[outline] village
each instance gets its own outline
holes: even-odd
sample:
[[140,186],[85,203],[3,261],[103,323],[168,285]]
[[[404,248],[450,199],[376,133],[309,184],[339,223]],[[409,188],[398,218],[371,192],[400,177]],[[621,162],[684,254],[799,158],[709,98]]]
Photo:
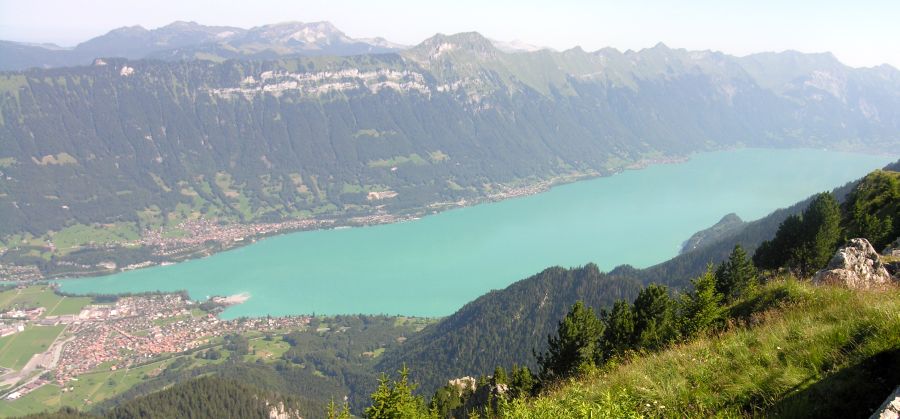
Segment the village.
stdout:
[[254,223],[250,224],[236,223],[221,223],[205,218],[201,218],[194,220],[189,220],[179,223],[174,230],[182,233],[175,235],[167,234],[167,230],[162,228],[146,231],[138,241],[128,244],[155,247],[161,252],[170,251],[175,248],[201,245],[208,242],[229,243],[241,242],[252,238],[265,236],[288,231],[322,228],[332,225],[336,221],[327,219],[306,219],[292,220],[275,223]]
[[[0,397],[7,401],[15,400],[48,384],[54,384],[66,391],[70,383],[77,381],[79,376],[100,370],[113,371],[147,363],[165,357],[220,345],[224,336],[232,334],[248,334],[300,329],[308,325],[311,318],[303,316],[222,320],[215,314],[229,304],[238,303],[247,296],[215,297],[203,303],[191,300],[184,294],[151,294],[122,297],[108,303],[95,303],[84,297],[76,297],[69,300],[81,299],[83,307],[73,310],[57,310],[68,297],[52,294],[56,299],[46,294],[55,292],[50,286],[37,291],[37,286],[21,287],[2,293],[14,295],[10,302],[23,295],[31,295],[31,301],[42,301],[53,307],[12,305],[0,309],[0,337],[4,350],[17,343],[8,340],[21,334],[30,346],[39,345],[43,351],[31,351],[19,356],[17,364],[2,365],[0,369]],[[43,342],[24,335],[29,333],[47,335]],[[9,354],[1,353],[0,361],[5,361]]]

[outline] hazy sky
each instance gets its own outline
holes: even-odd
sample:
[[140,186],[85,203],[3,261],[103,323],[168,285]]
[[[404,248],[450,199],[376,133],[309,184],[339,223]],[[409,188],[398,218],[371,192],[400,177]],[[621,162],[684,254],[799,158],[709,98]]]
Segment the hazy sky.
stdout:
[[415,44],[437,32],[450,33],[475,30],[489,37],[502,40],[516,40],[561,49],[579,45],[588,50],[611,46],[622,50],[647,48],[661,41],[672,47],[717,50],[738,55],[762,51],[793,49],[805,52],[831,51],[842,61],[853,66],[869,66],[888,63],[900,69],[900,0],[619,0],[566,0],[546,1],[516,0],[444,0],[440,2],[421,0],[323,0],[307,1],[257,0],[233,1],[217,0],[0,0],[0,39],[35,42],[50,42],[70,46],[118,27],[138,24],[148,28],[159,27],[176,20],[192,20],[203,24],[248,27],[285,21],[330,21],[352,37],[382,36],[394,42]]

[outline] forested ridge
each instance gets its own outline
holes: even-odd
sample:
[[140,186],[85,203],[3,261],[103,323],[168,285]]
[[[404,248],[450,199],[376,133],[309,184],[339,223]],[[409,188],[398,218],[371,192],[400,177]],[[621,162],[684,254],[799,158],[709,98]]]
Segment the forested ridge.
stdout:
[[589,264],[583,267],[568,269],[560,267],[549,268],[534,276],[517,282],[503,290],[491,292],[469,303],[455,313],[412,337],[402,346],[386,354],[378,366],[378,370],[391,372],[405,364],[411,369],[411,378],[420,384],[420,388],[426,395],[444,384],[448,378],[490,373],[497,365],[510,366],[515,363],[534,367],[532,352],[555,327],[556,323],[574,301],[580,300],[596,307],[607,307],[619,299],[633,299],[640,289],[640,283],[629,278],[614,278],[599,271],[597,265]]

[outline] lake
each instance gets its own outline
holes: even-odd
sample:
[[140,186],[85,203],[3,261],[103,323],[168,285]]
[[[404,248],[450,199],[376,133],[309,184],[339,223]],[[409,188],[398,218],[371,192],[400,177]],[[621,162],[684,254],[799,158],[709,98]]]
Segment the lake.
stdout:
[[248,302],[228,308],[222,317],[301,314],[397,314],[421,316],[446,316],[491,289],[499,289],[552,265],[575,266],[595,261],[605,271],[623,263],[643,268],[666,260],[678,254],[681,243],[697,231],[710,226],[731,211],[746,220],[753,220],[819,192],[844,184],[892,161],[890,157],[815,150],[745,149],[697,154],[685,163],[653,166],[606,177],[559,186],[541,194],[448,211],[411,222],[357,228],[290,233],[197,260],[105,276],[61,281],[63,291],[80,293],[95,292],[108,293],[186,289],[195,300],[212,295],[250,294]]

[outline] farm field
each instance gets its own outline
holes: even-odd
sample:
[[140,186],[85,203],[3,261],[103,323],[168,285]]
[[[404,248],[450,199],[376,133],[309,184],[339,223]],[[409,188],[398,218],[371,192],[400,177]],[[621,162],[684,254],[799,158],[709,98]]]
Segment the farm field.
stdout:
[[63,330],[64,326],[60,325],[58,326],[29,326],[23,331],[6,337],[0,338],[0,366],[17,370],[21,369],[33,355],[45,351],[56,338]]

